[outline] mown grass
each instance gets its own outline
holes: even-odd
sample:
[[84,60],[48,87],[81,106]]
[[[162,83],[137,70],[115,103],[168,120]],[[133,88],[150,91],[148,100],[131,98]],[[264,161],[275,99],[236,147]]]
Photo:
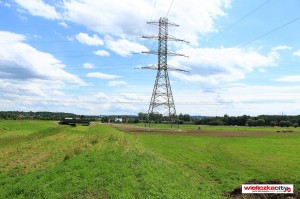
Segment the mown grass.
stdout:
[[[217,126],[203,125],[185,124],[181,124],[180,126],[179,124],[179,129],[188,130],[199,130],[199,125],[202,131],[235,131],[252,132],[256,133],[257,132],[274,132],[284,130],[293,130],[291,131],[300,133],[300,128],[288,127],[273,127],[267,126],[259,127],[239,126]],[[155,129],[177,129],[178,127],[177,125],[173,125],[172,128],[171,128],[170,124],[157,124],[151,123],[151,128]],[[143,127],[146,125],[143,123],[140,123],[136,124],[127,124],[130,125]],[[148,127],[147,124],[146,127]]]
[[148,132],[137,134],[128,134],[102,124],[87,127],[83,126],[72,127],[66,126],[59,126],[53,122],[37,121],[0,121],[0,198],[225,198],[224,193],[230,191],[242,183],[254,178],[262,180],[279,179],[300,187],[300,178],[299,133],[279,134],[264,136],[255,136],[260,133],[253,133],[254,137],[225,137],[155,134]]
[[[63,127],[55,126],[58,128],[63,128],[63,130],[56,134],[48,133],[48,136],[38,136],[33,139],[29,139],[15,140],[19,143],[14,144],[12,140],[10,145],[4,145],[0,146],[0,198],[176,198],[193,198],[197,197],[199,190],[192,180],[177,165],[160,158],[154,154],[139,148],[130,137],[115,129],[104,125],[99,125],[88,127],[81,126],[75,127]],[[37,132],[25,133],[28,136],[36,134],[47,134],[47,128],[51,133],[53,125],[46,126],[44,130],[32,126],[43,126],[43,123],[35,122],[31,122],[32,127],[30,128]],[[5,125],[4,121],[1,125]]]
[[219,194],[229,191],[243,183],[251,179],[258,179],[264,181],[275,179],[280,179],[287,183],[291,183],[300,189],[300,158],[299,154],[300,146],[300,134],[280,134],[271,136],[259,137],[254,136],[252,137],[221,137],[199,136],[174,135],[158,134],[135,134],[131,135],[140,141],[144,147],[147,148],[163,158],[166,158],[179,165],[194,176],[198,176],[199,187],[204,190],[208,183],[214,184],[214,191]]

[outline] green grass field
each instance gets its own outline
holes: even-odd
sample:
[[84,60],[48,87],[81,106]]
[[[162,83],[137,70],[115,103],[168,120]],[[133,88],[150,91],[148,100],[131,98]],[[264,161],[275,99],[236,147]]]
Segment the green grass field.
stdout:
[[[200,126],[202,130],[207,131],[234,131],[253,132],[274,132],[284,130],[292,130],[292,131],[300,133],[300,128],[288,127],[272,127],[268,126],[264,127],[258,127],[238,126],[213,126],[205,125],[201,125]],[[171,129],[171,127],[169,124],[157,124],[151,123],[151,128],[156,129]],[[179,129],[186,130],[198,130],[198,126],[200,125],[190,125],[182,124],[183,125],[179,125],[179,128]],[[137,123],[139,124],[134,124],[134,126],[143,127],[145,126],[145,123]],[[176,129],[178,128],[177,124],[172,127],[172,129]]]
[[[60,126],[50,121],[0,121],[0,198],[226,198],[224,193],[232,190],[244,182],[254,178],[261,180],[279,179],[287,183],[291,183],[300,189],[300,133],[298,129],[291,133],[274,133],[274,128],[251,129],[253,136],[241,137],[174,134],[162,134],[149,132],[131,133],[126,133],[112,127],[102,124],[72,127],[66,126]],[[211,131],[235,131],[237,127],[216,127]],[[261,131],[270,132],[266,135],[260,136]],[[187,126],[183,129],[192,129],[196,126]],[[202,127],[206,129],[214,127]]]

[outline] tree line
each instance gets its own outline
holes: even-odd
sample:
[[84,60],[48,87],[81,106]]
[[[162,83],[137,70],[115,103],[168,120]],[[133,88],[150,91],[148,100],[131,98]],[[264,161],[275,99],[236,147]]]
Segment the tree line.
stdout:
[[[180,124],[210,125],[241,126],[266,126],[297,127],[300,123],[300,115],[295,116],[287,115],[268,115],[250,116],[246,115],[238,116],[230,116],[226,114],[223,116],[210,117],[192,116],[188,114],[180,114],[172,118]],[[131,115],[125,116],[127,115],[119,116],[114,115],[98,117],[100,116],[94,116],[78,115],[70,113],[56,112],[38,112],[6,111],[0,111],[0,119],[9,120],[21,120],[25,119],[40,120],[60,120],[66,118],[77,118],[86,119],[91,121],[100,119],[103,122],[116,122],[115,118],[122,118],[122,123],[142,123],[148,121],[148,114],[140,112],[137,116]],[[161,114],[151,114],[150,117],[151,122],[158,123],[166,123],[170,122],[169,118],[164,116]]]
[[30,111],[28,112],[18,111],[1,111],[0,114],[0,119],[5,120],[61,120],[65,118],[78,118],[92,120],[94,120],[98,117],[96,116],[91,116],[77,115],[72,113],[56,112],[34,112]]
[[298,124],[300,124],[300,115],[296,116],[282,115],[269,115],[249,116],[245,115],[241,116],[229,116],[226,114],[222,117],[207,117],[200,120],[196,120],[195,123],[198,124],[209,125],[213,125],[242,126],[274,126],[289,127],[291,126],[298,127]]
[[[188,114],[179,114],[176,118],[179,124],[188,123],[192,123],[198,125],[214,125],[237,126],[274,126],[289,127],[291,126],[298,127],[298,124],[300,124],[300,115],[296,116],[280,115],[268,115],[250,116],[246,115],[240,116],[230,116],[226,114],[224,116],[208,117],[201,117],[191,116]],[[160,114],[155,114],[149,117],[153,118],[151,120],[157,123],[163,123],[168,121],[168,117],[164,117]],[[148,115],[145,113],[138,113],[138,117],[141,122],[144,122],[148,120]]]

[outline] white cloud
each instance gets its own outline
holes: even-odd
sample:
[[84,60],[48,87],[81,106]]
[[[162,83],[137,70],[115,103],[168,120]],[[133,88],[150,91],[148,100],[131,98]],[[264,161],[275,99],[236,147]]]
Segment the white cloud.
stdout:
[[65,19],[85,26],[92,30],[102,34],[111,34],[120,36],[123,35],[140,35],[142,27],[144,27],[146,18],[145,10],[150,10],[152,7],[152,3],[148,1],[137,1],[133,2],[129,0],[122,1],[112,0],[114,1],[108,0],[95,1],[93,0],[71,0],[69,1],[64,1]]
[[[117,1],[119,0],[103,0],[99,1],[91,0],[72,0],[64,1],[60,4],[54,3],[51,5],[45,3],[41,0],[15,0],[22,8],[28,11],[33,15],[44,17],[50,19],[62,19],[65,21],[70,21],[84,26],[89,29],[105,35],[108,34],[118,37],[125,38],[131,38],[145,34],[146,26],[145,21],[150,20],[145,12],[153,9],[153,2],[148,0],[133,1],[129,0]],[[183,35],[191,41],[193,45],[196,45],[200,36],[210,32],[217,32],[215,25],[215,19],[226,15],[225,10],[231,7],[231,0],[212,0],[208,1],[189,0],[185,1],[177,1],[173,3],[169,17],[175,22],[181,25],[181,28],[176,31],[179,35]],[[157,1],[152,18],[157,20],[166,13],[170,5],[170,1]],[[150,29],[151,32],[157,32],[157,27],[153,25]],[[55,7],[60,11],[58,14]]]
[[292,54],[295,56],[300,56],[300,49]]
[[[284,111],[284,114],[298,114],[300,110],[300,105],[296,99],[300,99],[299,86],[266,86],[232,85],[229,87],[225,86],[221,89],[217,89],[213,92],[208,92],[201,90],[196,91],[188,87],[182,92],[176,92],[176,87],[173,87],[173,93],[175,101],[177,113],[187,113],[193,115],[202,115],[211,116],[229,114],[232,116],[243,115],[243,114],[250,115],[273,114],[280,114]],[[291,90],[296,92],[292,93],[291,94]]]
[[[64,1],[65,15],[66,19],[82,25],[86,26],[90,29],[102,34],[112,34],[116,36],[140,36],[145,26],[145,22],[147,19],[147,15],[145,15],[145,10],[151,10],[153,7],[153,2],[145,0],[138,1],[122,0],[124,1],[110,0],[95,1],[93,0],[84,0],[78,1],[76,0]],[[184,35],[190,39],[194,44],[197,43],[198,34],[204,34],[210,32],[216,31],[214,24],[214,19],[225,15],[224,9],[229,8],[231,3],[231,0],[214,0],[206,1],[191,0],[187,1],[176,1],[173,5],[169,17],[182,26],[179,31],[179,35]],[[170,5],[170,1],[158,1],[152,17],[156,19],[162,16],[162,13],[166,13]],[[190,12],[186,12],[187,9]],[[122,16],[121,18],[117,16]]]
[[6,2],[5,3],[1,1],[0,0],[0,5],[3,5],[4,7],[11,8],[11,4]]
[[[121,92],[116,94],[99,92],[95,95],[90,97],[93,102],[94,102],[93,107],[91,107],[91,111],[99,110],[103,110],[104,111],[109,112],[112,114],[128,114],[128,112],[135,114],[145,105],[140,102],[147,100],[142,96],[136,94],[128,93],[123,93]],[[116,111],[117,109],[117,112],[113,112]]]
[[88,73],[87,76],[88,77],[103,79],[111,79],[120,78],[121,76],[116,75],[112,75],[99,72],[94,72],[92,73]]
[[15,2],[21,6],[24,9],[34,16],[38,16],[43,17],[48,19],[52,19],[52,20],[61,18],[60,14],[57,12],[55,7],[48,4],[47,4],[41,0],[25,0],[27,1],[21,0],[15,0]]
[[83,68],[88,69],[92,69],[96,67],[92,64],[88,63],[84,63],[83,66]]
[[[24,42],[26,38],[22,35],[9,32],[0,31],[0,98],[2,101],[0,104],[0,110],[12,110],[37,111],[41,110],[52,111],[54,107],[58,107],[63,104],[65,97],[63,89],[74,86],[86,86],[85,82],[75,75],[69,73],[64,70],[65,66],[61,61],[57,59],[50,54],[41,52]],[[1,103],[4,101],[8,101],[10,103]],[[52,106],[51,110],[48,108]]]
[[292,47],[284,45],[280,45],[280,46],[273,47],[272,50],[273,51],[286,50],[291,50],[292,48]]
[[189,56],[189,58],[179,57],[174,58],[169,61],[170,65],[177,67],[179,66],[190,67],[190,73],[187,74],[175,72],[171,73],[175,78],[181,79],[185,81],[204,82],[212,84],[217,84],[220,82],[228,81],[226,82],[241,80],[239,79],[244,79],[246,74],[253,71],[255,67],[256,68],[268,67],[272,66],[276,66],[276,62],[279,56],[279,54],[275,52],[271,52],[267,55],[263,55],[258,52],[254,50],[245,50],[234,48],[186,48],[180,52]]
[[113,40],[112,38],[108,37],[106,39],[106,47],[108,48],[112,51],[124,57],[129,56],[133,53],[139,53],[143,51],[147,51],[148,49],[144,46],[140,44],[126,40],[127,39],[121,39]]
[[88,34],[84,33],[80,33],[75,36],[75,37],[79,42],[86,45],[95,46],[103,45],[104,43],[95,33],[91,38]]
[[268,71],[266,69],[262,68],[257,70],[262,73],[266,73]]
[[59,22],[58,24],[63,27],[65,28],[69,28],[69,26],[64,22]]
[[96,55],[103,56],[109,56],[110,54],[110,53],[104,50],[99,50],[92,52]]
[[25,38],[23,35],[16,34],[10,32],[0,31],[0,70],[0,77],[3,79],[10,79],[14,80],[29,79],[58,80],[65,81],[80,84],[84,84],[84,82],[76,76],[67,72],[61,69],[65,67],[61,62],[55,58],[50,54],[39,51],[24,42]]
[[74,41],[74,37],[68,36],[67,35],[67,40],[73,42]]
[[119,86],[127,86],[128,84],[124,81],[111,81],[107,84],[112,87]]
[[292,75],[290,76],[284,76],[280,78],[276,79],[275,80],[275,81],[286,82],[300,82],[300,75]]

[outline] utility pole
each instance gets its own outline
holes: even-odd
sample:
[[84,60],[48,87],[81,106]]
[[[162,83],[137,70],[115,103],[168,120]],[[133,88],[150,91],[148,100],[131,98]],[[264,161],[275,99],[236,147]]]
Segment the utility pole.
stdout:
[[151,51],[143,52],[141,53],[154,54],[158,54],[158,62],[157,66],[153,65],[142,67],[140,69],[152,69],[157,70],[157,73],[152,95],[148,111],[148,116],[147,121],[150,127],[152,117],[156,114],[162,113],[163,116],[169,116],[169,122],[173,123],[176,116],[176,110],[171,88],[168,71],[179,71],[188,72],[186,70],[171,66],[168,65],[168,56],[187,56],[174,52],[168,50],[168,41],[179,41],[189,43],[181,39],[178,39],[168,34],[168,26],[180,26],[169,21],[167,17],[161,17],[157,23],[157,21],[151,22],[146,22],[149,24],[158,25],[159,29],[158,35],[150,36],[144,36],[141,38],[154,39],[158,40],[158,51]]

